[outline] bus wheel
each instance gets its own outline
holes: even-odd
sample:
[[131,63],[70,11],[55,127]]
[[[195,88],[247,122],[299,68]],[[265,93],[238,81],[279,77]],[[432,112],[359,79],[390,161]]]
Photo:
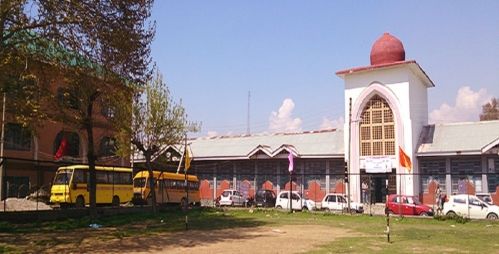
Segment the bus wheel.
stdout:
[[78,208],[83,208],[85,205],[85,201],[83,197],[84,196],[78,196],[75,203],[75,207]]
[[115,207],[119,207],[120,205],[120,200],[118,196],[114,196],[112,200],[112,206]]

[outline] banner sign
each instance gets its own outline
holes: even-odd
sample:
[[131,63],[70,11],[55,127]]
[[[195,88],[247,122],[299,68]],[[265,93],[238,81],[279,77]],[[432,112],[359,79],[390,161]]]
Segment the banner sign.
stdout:
[[391,161],[391,159],[386,157],[366,157],[364,163],[365,161],[365,167],[366,173],[388,173],[392,172]]

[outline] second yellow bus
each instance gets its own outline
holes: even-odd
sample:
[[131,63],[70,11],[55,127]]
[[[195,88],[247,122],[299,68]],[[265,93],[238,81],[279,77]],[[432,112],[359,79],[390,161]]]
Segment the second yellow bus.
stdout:
[[[193,175],[187,175],[188,194],[186,192],[185,179],[185,175],[168,172],[153,171],[153,174],[155,182],[156,198],[157,204],[180,204],[184,206],[188,199],[188,204],[198,205],[200,201],[199,188],[199,182],[197,176]],[[134,176],[133,183],[133,198],[132,202],[135,204],[151,204],[151,195],[149,185],[149,172],[145,170],[139,172]]]

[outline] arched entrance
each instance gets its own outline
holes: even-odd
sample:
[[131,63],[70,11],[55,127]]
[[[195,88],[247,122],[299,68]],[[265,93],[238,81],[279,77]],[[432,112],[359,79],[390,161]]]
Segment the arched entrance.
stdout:
[[395,120],[393,112],[386,100],[377,94],[374,94],[365,105],[362,110],[359,128],[359,147],[360,159],[364,161],[360,169],[361,181],[361,201],[365,203],[370,203],[385,202],[386,194],[396,193],[396,183],[395,168],[392,167],[392,159],[396,154],[396,149]]

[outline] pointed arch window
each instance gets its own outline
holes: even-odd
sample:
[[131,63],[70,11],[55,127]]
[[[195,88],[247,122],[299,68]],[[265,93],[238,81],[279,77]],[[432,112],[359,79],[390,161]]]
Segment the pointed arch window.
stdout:
[[362,119],[360,123],[360,148],[361,156],[372,156],[395,155],[395,126],[393,113],[386,100],[375,94],[368,102],[362,112]]

